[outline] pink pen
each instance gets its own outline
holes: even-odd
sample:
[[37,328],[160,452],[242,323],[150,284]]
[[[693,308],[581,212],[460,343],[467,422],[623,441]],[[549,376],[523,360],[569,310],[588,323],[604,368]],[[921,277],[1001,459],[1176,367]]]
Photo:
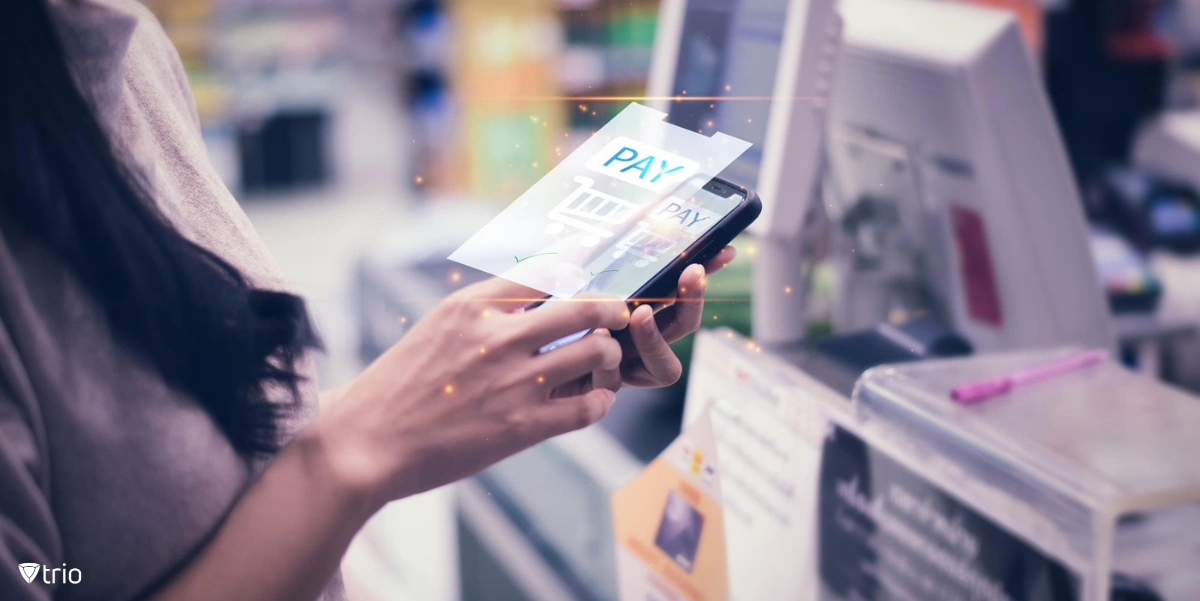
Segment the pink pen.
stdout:
[[974,404],[993,396],[1005,393],[1017,387],[1060,376],[1100,363],[1107,357],[1107,352],[1102,350],[1091,350],[1072,355],[1027,368],[1005,375],[963,384],[952,389],[950,398],[961,404]]

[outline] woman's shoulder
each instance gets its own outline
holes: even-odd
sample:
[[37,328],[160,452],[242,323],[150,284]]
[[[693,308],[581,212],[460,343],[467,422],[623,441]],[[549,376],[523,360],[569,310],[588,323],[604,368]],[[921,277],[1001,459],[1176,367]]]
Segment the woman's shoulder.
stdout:
[[287,289],[286,281],[235,199],[210,163],[191,91],[179,55],[150,11],[135,0],[54,0],[65,49],[80,87],[91,96],[96,111],[131,170],[142,176],[160,209],[182,233],[239,268],[257,286],[274,289]]
[[143,4],[135,0],[51,0],[52,12],[78,85],[91,100],[102,119],[112,120],[130,87],[153,89],[160,103],[167,102],[198,132],[199,124],[185,70],[178,53],[155,15]]
[[127,63],[131,68],[142,69],[144,74],[156,78],[164,84],[163,88],[171,90],[170,98],[185,119],[189,120],[198,133],[200,125],[193,94],[184,65],[177,49],[170,39],[157,18],[146,6],[135,0],[94,0],[113,4],[116,10],[126,11],[137,19],[137,26],[134,31]]

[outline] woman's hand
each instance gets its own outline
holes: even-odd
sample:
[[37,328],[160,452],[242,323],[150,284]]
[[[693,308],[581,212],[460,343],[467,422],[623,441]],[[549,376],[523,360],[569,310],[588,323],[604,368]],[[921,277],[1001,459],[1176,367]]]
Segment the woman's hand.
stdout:
[[737,254],[735,247],[727,246],[702,266],[694,265],[684,271],[679,280],[675,298],[656,313],[653,307],[645,305],[636,308],[631,316],[629,341],[623,344],[623,359],[620,369],[622,383],[639,387],[659,387],[673,385],[682,375],[682,366],[669,345],[698,329],[703,318],[704,298],[708,277],[733,261]]
[[[682,375],[683,367],[669,345],[698,329],[702,320],[707,276],[721,269],[737,256],[733,246],[727,246],[703,266],[695,265],[689,267],[681,274],[674,297],[655,304],[660,310],[648,304],[637,307],[630,318],[628,335],[621,338],[622,360],[619,368],[599,370],[557,389],[554,394],[568,396],[575,395],[598,388],[605,388],[615,392],[623,385],[642,387],[662,387],[674,384]],[[592,336],[610,336],[607,331],[596,331]]]
[[537,351],[545,344],[587,328],[625,328],[631,314],[620,299],[551,304],[527,313],[520,310],[540,293],[498,278],[459,290],[431,312],[339,394],[310,427],[300,432],[272,461],[235,506],[214,537],[182,571],[154,593],[153,601],[186,601],[202,599],[273,601],[314,598],[328,581],[354,534],[386,502],[455,481],[546,438],[596,422],[614,401],[612,391],[599,389],[563,398],[550,398],[552,388],[594,372],[616,369],[622,359],[620,345],[609,336],[591,336],[541,356]]
[[428,490],[474,473],[496,461],[550,437],[594,423],[605,414],[614,399],[612,390],[597,387],[568,396],[551,396],[555,388],[594,373],[610,373],[620,368],[621,350],[619,343],[607,335],[593,335],[540,356],[540,346],[584,329],[620,329],[627,325],[631,314],[622,300],[590,299],[586,302],[556,303],[525,313],[521,308],[541,294],[534,290],[497,278],[459,290],[422,319],[395,345],[364,371],[318,421],[315,428],[335,471],[352,489],[370,496],[378,503]]

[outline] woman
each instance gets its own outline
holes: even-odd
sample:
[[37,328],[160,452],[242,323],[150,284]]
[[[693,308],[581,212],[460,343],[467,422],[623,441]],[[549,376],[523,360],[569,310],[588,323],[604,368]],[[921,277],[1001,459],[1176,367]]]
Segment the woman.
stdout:
[[[666,344],[698,327],[705,270],[691,267],[679,281],[681,302],[655,316],[646,306],[630,313],[620,301],[568,303],[523,313],[517,300],[537,293],[498,279],[455,292],[349,386],[320,395],[325,410],[315,417],[315,395],[305,354],[318,345],[301,300],[285,292],[273,264],[235,203],[206,162],[192,100],[177,56],[151,15],[133,0],[6,0],[0,6],[0,300],[0,599],[204,599],[272,601],[342,597],[336,566],[352,536],[381,504],[454,481],[548,437],[593,423],[605,413],[620,385],[661,386],[677,380],[681,366]],[[543,356],[538,346],[584,328],[599,328],[592,336]],[[607,331],[629,326],[632,342],[622,346]],[[31,578],[10,566],[22,563],[41,564]],[[709,268],[733,259],[728,248]]]

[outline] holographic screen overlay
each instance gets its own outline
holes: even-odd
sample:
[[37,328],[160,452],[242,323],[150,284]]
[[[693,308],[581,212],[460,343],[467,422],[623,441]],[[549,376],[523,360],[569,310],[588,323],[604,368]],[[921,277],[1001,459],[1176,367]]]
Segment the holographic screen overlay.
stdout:
[[[661,223],[666,213],[650,219],[651,211],[697,203],[693,197],[711,179],[750,147],[750,143],[718,132],[710,137],[665,122],[666,114],[633,102],[448,257],[452,260],[560,298],[568,298],[585,289],[597,277],[629,269],[653,269],[642,282],[691,243],[685,229],[666,234]],[[637,287],[610,292],[628,298]],[[691,213],[680,220],[692,219]]]
[[723,197],[706,190],[700,190],[686,201],[671,196],[650,207],[626,234],[584,266],[590,278],[583,290],[590,293],[628,298],[686,249],[739,206],[741,196]]

